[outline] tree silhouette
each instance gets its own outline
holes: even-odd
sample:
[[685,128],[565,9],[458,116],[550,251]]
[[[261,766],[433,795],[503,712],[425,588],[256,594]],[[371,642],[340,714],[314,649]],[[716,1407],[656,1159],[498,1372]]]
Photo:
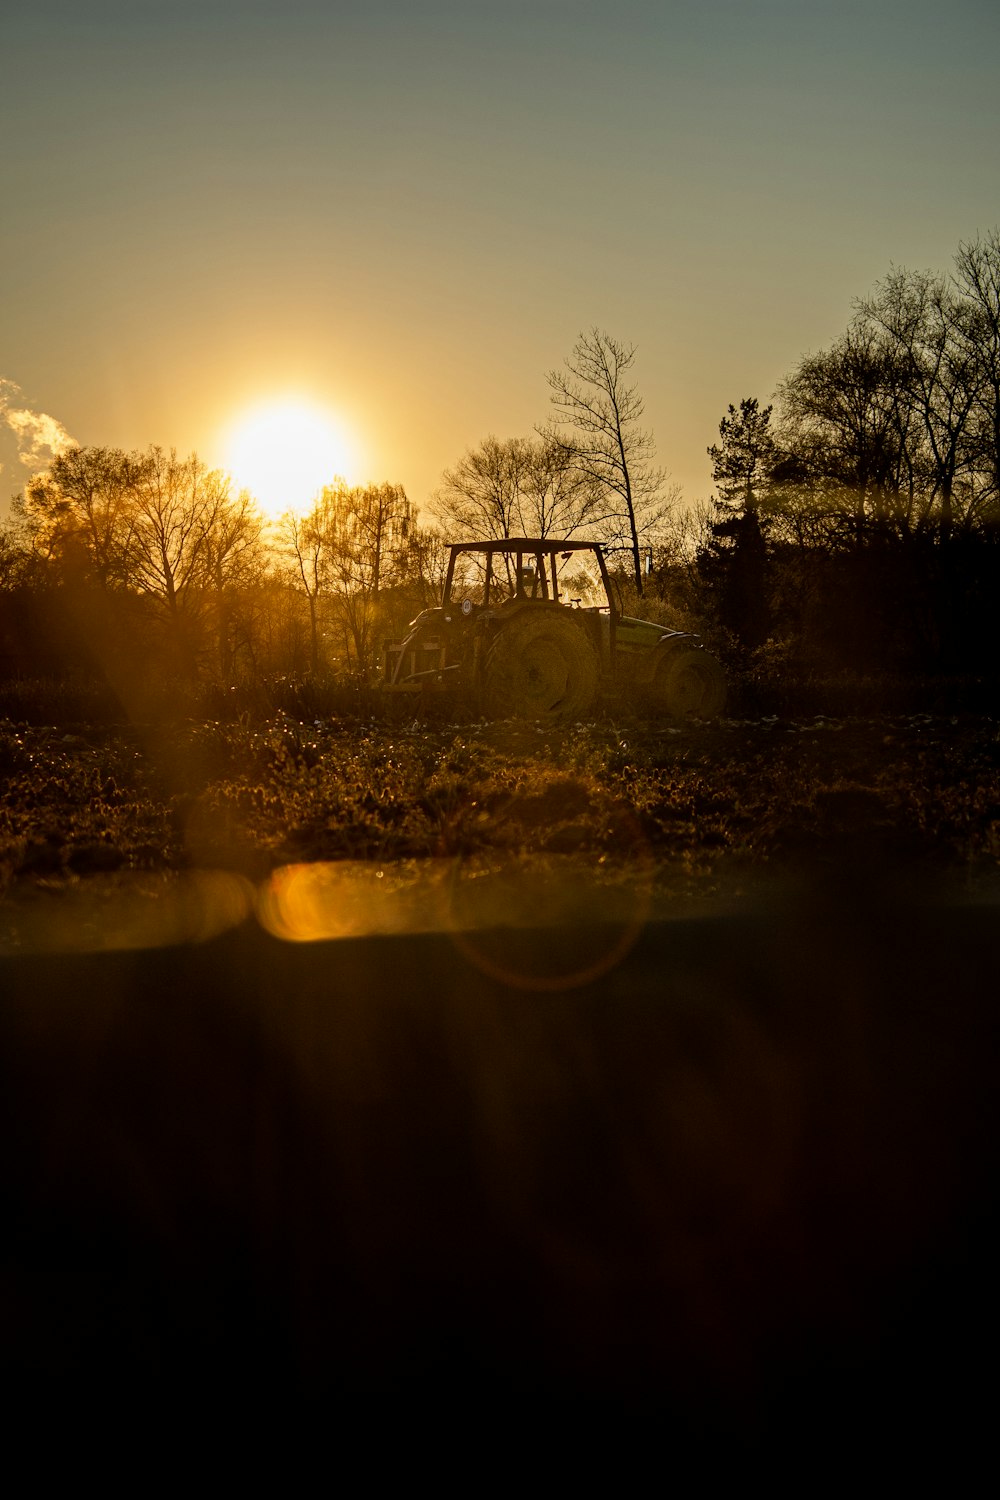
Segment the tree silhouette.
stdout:
[[739,412],[731,403],[719,427],[721,444],[710,446],[707,451],[713,462],[712,476],[716,484],[719,503],[733,514],[748,516],[758,514],[761,493],[768,486],[777,455],[777,447],[770,430],[772,406],[760,410],[757,398],[746,398],[740,402]]
[[955,258],[954,288],[969,312],[962,326],[962,334],[969,342],[976,367],[976,394],[970,433],[970,444],[980,482],[980,502],[977,508],[977,518],[996,526],[1000,513],[1000,230],[995,230],[971,242],[961,244]]
[[502,539],[514,535],[537,537],[556,536],[569,538],[585,526],[601,529],[606,521],[606,507],[601,488],[580,466],[572,445],[548,432],[537,439],[515,438],[500,440],[491,435],[466,453],[455,467],[445,471],[432,505],[438,521],[454,540]]
[[388,484],[351,487],[339,481],[324,487],[305,516],[287,513],[278,524],[279,543],[288,559],[294,584],[307,600],[310,624],[310,668],[314,675],[320,667],[320,620],[327,599],[337,612],[344,630],[345,653],[364,671],[372,664],[374,629],[384,588],[395,584],[409,555],[407,545],[411,522],[409,502],[401,486]]
[[320,663],[319,638],[319,624],[321,600],[331,587],[332,567],[330,556],[333,541],[325,522],[324,509],[318,499],[305,515],[289,511],[280,518],[276,530],[279,550],[287,557],[292,585],[306,600],[309,618],[309,670],[314,677],[318,672]]
[[238,605],[266,568],[261,517],[247,494],[233,497],[228,477],[205,466],[194,453],[184,460],[155,446],[141,454],[97,447],[71,449],[55,458],[47,472],[29,482],[23,510],[33,553],[50,580],[117,600],[120,617],[128,610],[143,634],[165,646],[172,667],[188,677],[195,676],[206,653],[214,654],[219,674],[227,680],[246,637],[246,621]]
[[26,515],[30,518],[35,551],[62,571],[96,583],[103,590],[131,584],[129,550],[140,486],[150,471],[151,457],[104,447],[74,447],[55,457],[48,469],[28,482],[25,499]]
[[904,400],[916,418],[907,428],[911,437],[911,468],[922,482],[929,514],[933,514],[942,542],[948,542],[955,519],[956,505],[967,514],[974,506],[974,466],[968,440],[977,399],[980,376],[969,310],[941,276],[896,269],[876,289],[875,294],[860,305],[858,320],[881,331],[895,355],[904,381]]
[[760,645],[767,639],[770,629],[766,541],[760,512],[778,453],[770,432],[771,406],[761,409],[756,398],[744,398],[738,411],[731,403],[719,426],[721,442],[706,450],[713,461],[713,475],[717,488],[711,532],[713,541],[704,550],[700,567],[716,588],[720,621],[749,649]]
[[637,592],[643,594],[641,539],[662,517],[664,472],[652,466],[653,435],[639,426],[645,407],[636,387],[626,384],[635,356],[635,346],[626,346],[596,327],[579,338],[562,371],[552,371],[546,376],[552,392],[551,400],[558,414],[548,432],[558,437],[561,428],[569,428],[573,437],[561,439],[577,472],[597,486],[611,501],[605,523],[630,550]]

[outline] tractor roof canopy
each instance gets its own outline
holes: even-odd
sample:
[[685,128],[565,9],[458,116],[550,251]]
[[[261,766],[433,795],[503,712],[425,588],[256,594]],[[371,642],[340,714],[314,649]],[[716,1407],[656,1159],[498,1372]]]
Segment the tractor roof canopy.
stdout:
[[571,540],[512,537],[496,540],[469,541],[451,544],[452,555],[462,552],[495,553],[541,552],[550,555],[579,551],[604,552],[604,544],[597,541]]

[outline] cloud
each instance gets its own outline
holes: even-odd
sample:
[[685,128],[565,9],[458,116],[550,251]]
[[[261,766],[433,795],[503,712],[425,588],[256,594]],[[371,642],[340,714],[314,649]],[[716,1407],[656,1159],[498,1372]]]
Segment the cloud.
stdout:
[[18,462],[33,473],[43,469],[58,455],[74,445],[74,440],[59,421],[48,414],[36,411],[19,404],[21,396],[20,387],[13,381],[0,377],[0,426],[6,426],[13,434]]

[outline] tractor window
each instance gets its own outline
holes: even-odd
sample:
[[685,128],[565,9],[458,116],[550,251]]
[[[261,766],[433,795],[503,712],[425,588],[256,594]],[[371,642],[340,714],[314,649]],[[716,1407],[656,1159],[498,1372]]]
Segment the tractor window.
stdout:
[[490,565],[490,586],[489,601],[492,606],[498,606],[515,597],[517,590],[517,567],[516,558],[504,553],[497,553],[492,557]]
[[486,560],[481,554],[471,553],[459,553],[456,559],[448,601],[454,603],[467,599],[478,605],[485,603],[487,571]]
[[[548,552],[497,551],[488,554],[471,550],[456,554],[448,601],[455,604],[467,598],[477,605],[500,606],[509,601],[538,602],[561,598],[564,603],[576,594],[568,594],[561,569],[565,568],[559,558]],[[576,562],[578,572],[580,553],[570,554]]]
[[573,551],[557,556],[558,582],[561,603],[587,608],[607,608],[609,602],[596,558],[587,551]]
[[474,551],[457,554],[448,602],[457,603],[466,598],[478,605],[489,604],[496,607],[515,596],[517,572],[515,558],[501,553],[490,555]]
[[515,595],[518,599],[534,601],[547,599],[549,595],[549,581],[546,573],[544,556],[540,554],[519,554],[515,561]]

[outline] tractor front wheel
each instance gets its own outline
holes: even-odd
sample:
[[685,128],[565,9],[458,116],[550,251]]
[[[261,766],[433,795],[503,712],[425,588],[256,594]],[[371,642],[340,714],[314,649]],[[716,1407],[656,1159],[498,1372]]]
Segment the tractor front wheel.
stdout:
[[718,661],[702,648],[676,650],[664,656],[658,664],[649,689],[649,699],[654,709],[671,717],[709,719],[717,717],[724,708],[727,688],[725,675]]

